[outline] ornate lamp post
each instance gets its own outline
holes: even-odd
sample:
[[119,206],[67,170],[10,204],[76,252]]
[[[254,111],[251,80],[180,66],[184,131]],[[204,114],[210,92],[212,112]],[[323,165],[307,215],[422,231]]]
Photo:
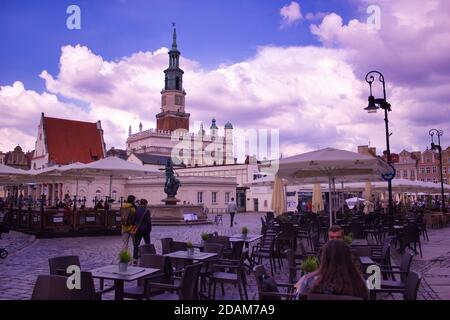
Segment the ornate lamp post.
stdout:
[[[444,190],[443,177],[442,156],[442,149],[440,141],[440,137],[444,134],[443,130],[432,129],[428,132],[431,137],[431,149],[434,150],[438,150],[439,154],[440,170],[441,193],[441,209],[443,213],[447,212],[446,208]],[[436,134],[438,142],[436,145],[434,142],[434,135]]]
[[[387,162],[393,170],[391,174],[383,175],[383,179],[388,180],[388,212],[391,219],[391,223],[393,223],[394,210],[392,192],[392,180],[395,176],[395,168],[391,164],[390,141],[389,139],[391,134],[389,131],[389,125],[388,114],[391,110],[391,105],[388,103],[386,98],[385,81],[384,77],[381,72],[373,70],[368,73],[365,78],[366,82],[369,84],[370,90],[370,95],[368,98],[369,105],[363,109],[370,113],[375,113],[380,108],[384,110],[384,114],[386,141],[386,152]],[[376,77],[382,83],[383,91],[383,98],[375,98],[372,93],[372,85]]]

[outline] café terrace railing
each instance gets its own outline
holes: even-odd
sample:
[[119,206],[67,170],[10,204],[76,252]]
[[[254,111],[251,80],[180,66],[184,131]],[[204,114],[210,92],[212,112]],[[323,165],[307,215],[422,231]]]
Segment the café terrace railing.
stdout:
[[5,212],[4,222],[13,229],[29,233],[41,234],[74,233],[102,233],[106,232],[115,233],[120,233],[120,209],[100,209],[86,208],[82,209],[74,208],[69,209],[44,207],[38,208],[29,206],[25,208],[10,206]]

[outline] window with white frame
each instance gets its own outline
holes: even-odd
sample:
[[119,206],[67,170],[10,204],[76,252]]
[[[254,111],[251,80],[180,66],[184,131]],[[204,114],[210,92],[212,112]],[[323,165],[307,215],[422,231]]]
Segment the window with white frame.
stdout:
[[443,167],[443,174],[446,174],[447,172],[447,167]]
[[425,169],[423,168],[421,168],[421,173],[424,174],[425,174]]
[[426,173],[429,174],[430,174],[431,170],[430,172],[430,167],[427,167],[426,169]]
[[213,191],[211,195],[212,195],[212,203],[215,204],[217,203],[217,192],[215,192]]
[[230,192],[225,192],[225,203],[229,203],[230,201]]
[[202,202],[203,204],[203,192],[197,192],[197,203],[201,204]]
[[432,173],[435,174],[437,169],[436,168],[434,165],[432,168]]

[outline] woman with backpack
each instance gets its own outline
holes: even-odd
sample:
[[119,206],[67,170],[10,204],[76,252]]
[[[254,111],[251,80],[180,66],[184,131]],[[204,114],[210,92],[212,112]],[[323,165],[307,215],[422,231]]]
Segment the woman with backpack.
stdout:
[[123,249],[128,249],[128,245],[133,232],[135,229],[135,217],[136,213],[135,196],[129,195],[125,203],[123,204],[121,212],[121,221],[122,227],[121,229],[122,233],[123,245]]

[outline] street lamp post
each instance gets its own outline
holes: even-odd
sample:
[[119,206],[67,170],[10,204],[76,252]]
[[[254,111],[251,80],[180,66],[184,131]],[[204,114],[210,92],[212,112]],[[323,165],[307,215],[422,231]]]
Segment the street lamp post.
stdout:
[[[385,81],[383,74],[381,72],[373,70],[373,71],[368,72],[365,78],[366,82],[369,84],[370,90],[370,95],[368,98],[369,105],[363,109],[370,113],[375,113],[380,108],[384,110],[384,114],[386,141],[386,152],[387,162],[391,167],[393,169],[393,173],[388,175],[384,175],[383,178],[388,181],[388,212],[391,220],[391,224],[393,223],[394,211],[392,192],[392,180],[395,176],[395,169],[391,164],[390,141],[389,139],[391,134],[389,131],[389,125],[388,114],[391,110],[391,105],[388,103],[386,98]],[[383,91],[383,98],[375,98],[372,93],[372,85],[376,77],[378,77],[378,80],[382,83]]]
[[[446,208],[444,190],[443,176],[442,157],[442,149],[440,141],[440,137],[444,134],[443,130],[432,129],[428,132],[431,137],[432,142],[431,143],[431,147],[432,151],[437,149],[439,153],[440,172],[441,192],[441,209],[443,213],[447,212]],[[434,142],[434,135],[436,134],[438,142],[436,145]]]

